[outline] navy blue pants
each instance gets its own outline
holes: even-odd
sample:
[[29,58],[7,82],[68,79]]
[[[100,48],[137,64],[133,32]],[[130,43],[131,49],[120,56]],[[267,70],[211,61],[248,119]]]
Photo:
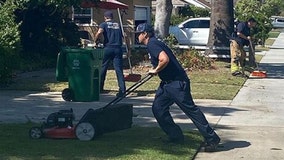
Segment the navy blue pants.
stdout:
[[120,93],[124,93],[126,89],[125,84],[123,72],[123,52],[121,47],[105,47],[104,50],[104,55],[102,63],[101,74],[101,84],[100,82],[101,91],[104,87],[104,84],[108,67],[110,62],[113,61],[113,66],[115,70],[116,73],[119,90]]
[[208,122],[199,107],[196,106],[193,101],[192,96],[190,92],[190,80],[185,81],[174,81],[167,83],[161,82],[159,87],[156,93],[155,99],[153,103],[152,110],[155,117],[163,131],[168,135],[170,139],[183,139],[183,134],[181,129],[173,120],[172,116],[170,115],[169,108],[175,102],[185,114],[191,119],[202,135],[205,139],[206,142],[211,142],[217,139],[218,135],[214,131],[209,125]]

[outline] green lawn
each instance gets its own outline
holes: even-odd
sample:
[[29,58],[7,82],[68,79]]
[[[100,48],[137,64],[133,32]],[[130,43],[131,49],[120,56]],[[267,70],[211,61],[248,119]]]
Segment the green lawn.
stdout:
[[270,32],[269,32],[268,36],[269,34],[269,38],[277,38],[279,36],[281,29],[275,29]]
[[28,136],[28,132],[31,127],[39,124],[26,123],[28,124],[0,124],[0,159],[3,160],[106,160],[104,159],[114,160],[188,160],[193,158],[202,140],[201,136],[196,131],[189,132],[185,132],[185,144],[181,145],[169,144],[165,143],[161,140],[166,138],[165,134],[158,128],[153,128],[149,127],[145,128],[135,126],[130,129],[105,134],[90,141],[82,141],[75,139],[30,139]]
[[[191,80],[191,84],[192,94],[195,99],[212,99],[229,100],[233,98],[242,86],[246,79],[239,77],[232,77],[230,71],[228,62],[220,61],[216,61],[214,65],[215,69],[195,71],[187,72]],[[45,73],[43,71],[36,76],[27,76],[15,80],[15,83],[4,89],[15,90],[25,90],[48,91],[61,91],[65,88],[69,88],[67,82],[56,82],[55,77],[55,69],[49,71]],[[134,93],[135,94],[142,96],[142,95],[153,96],[157,87],[158,87],[160,81],[158,77],[155,76],[143,85],[138,88]],[[109,70],[106,78],[105,89],[111,94],[115,94],[118,90],[116,78],[115,74],[113,70]],[[145,76],[148,72],[145,70],[138,70],[133,72]],[[129,87],[135,83],[132,82],[126,82],[127,87]]]
[[[153,160],[188,160],[194,157],[199,146],[203,139],[198,132],[192,131],[185,131],[185,145],[164,144],[161,139],[166,139],[166,136],[160,128],[144,128],[136,126],[126,130],[106,134],[91,141],[85,142],[73,139],[62,139],[58,140],[50,139],[40,139],[36,140],[28,138],[28,132],[31,127],[35,125],[39,126],[41,124],[34,124],[29,123],[25,124],[0,124],[0,159],[7,160],[70,160],[100,160],[104,159],[117,160],[134,160],[138,159]],[[191,82],[191,86],[192,94],[194,99],[205,99],[232,100],[247,79],[240,77],[232,77],[229,68],[230,63],[223,61],[215,61],[213,69],[207,70],[200,70],[188,72]],[[67,82],[56,82],[55,77],[55,69],[50,70],[41,71],[35,76],[23,76],[15,79],[13,84],[3,89],[12,90],[24,90],[47,91],[61,91],[68,86]],[[139,88],[134,92],[139,96],[154,96],[155,91],[158,86],[160,81],[158,77],[154,77]],[[105,88],[111,95],[117,93],[117,84],[115,75],[113,70],[109,70],[107,76]],[[140,70],[136,69],[134,72],[143,76],[147,73],[147,69]],[[270,33],[270,37],[276,37],[279,33]],[[126,82],[127,87],[133,85],[133,82]],[[272,38],[267,41],[270,45],[274,42]],[[261,56],[256,56],[257,61],[260,61]]]
[[[17,160],[62,160],[68,159],[81,160],[101,160],[99,159],[130,160],[142,159],[149,160],[185,160],[192,159],[195,155],[203,139],[198,132],[192,131],[185,131],[185,145],[164,144],[162,140],[167,138],[163,131],[159,128],[145,128],[134,126],[133,128],[117,132],[106,134],[91,141],[85,142],[78,140],[66,140],[42,139],[34,140],[28,138],[28,130],[34,125],[38,126],[41,124],[0,124],[0,159]],[[215,66],[213,70],[205,70],[188,72],[191,79],[192,94],[194,98],[225,99],[232,99],[245,81],[245,78],[231,76],[228,67],[228,62],[216,61]],[[56,82],[55,77],[54,70],[48,70],[48,72],[41,71],[38,75],[30,75],[17,79],[13,85],[6,89],[28,90],[51,91],[61,91],[68,86],[66,82]],[[153,96],[160,81],[156,76],[136,90],[135,94],[139,95]],[[113,70],[109,70],[107,77],[107,82],[105,88],[111,94],[115,94],[117,90],[117,84],[115,75]],[[143,76],[147,73],[146,70],[138,71]],[[127,82],[127,87],[131,86],[134,82]]]

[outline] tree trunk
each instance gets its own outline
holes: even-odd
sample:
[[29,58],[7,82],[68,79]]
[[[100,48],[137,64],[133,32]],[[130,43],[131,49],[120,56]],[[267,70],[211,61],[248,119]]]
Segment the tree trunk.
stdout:
[[234,27],[233,20],[234,22],[233,13],[233,0],[215,0],[213,1],[212,2],[211,14],[210,25],[210,30],[208,42],[207,47],[210,48],[205,51],[206,56],[207,55],[212,54],[228,54],[229,56],[229,48],[230,42],[229,40],[232,33],[234,29]]
[[155,32],[157,37],[162,39],[166,37],[169,33],[170,18],[171,16],[173,6],[172,4],[172,0],[157,0],[156,7],[155,23],[154,26]]

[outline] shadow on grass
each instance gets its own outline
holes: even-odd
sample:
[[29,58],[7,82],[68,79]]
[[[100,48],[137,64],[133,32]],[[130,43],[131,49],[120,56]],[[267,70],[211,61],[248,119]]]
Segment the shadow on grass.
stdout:
[[10,159],[13,157],[19,159],[87,159],[172,159],[192,159],[196,152],[202,140],[200,134],[196,132],[185,132],[185,144],[181,145],[172,144],[168,144],[162,141],[167,138],[164,133],[158,128],[154,127],[134,127],[130,129],[109,133],[107,133],[90,141],[82,141],[75,139],[30,139],[28,136],[28,131],[34,124],[28,123],[30,124],[0,124],[1,141],[0,148],[0,159]]

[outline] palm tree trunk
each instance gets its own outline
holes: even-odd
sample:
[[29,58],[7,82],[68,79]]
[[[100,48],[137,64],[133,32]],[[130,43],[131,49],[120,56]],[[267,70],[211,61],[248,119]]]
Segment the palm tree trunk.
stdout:
[[233,0],[213,0],[212,3],[211,13],[210,26],[210,30],[208,42],[207,47],[210,48],[205,51],[206,56],[207,55],[212,54],[224,54],[224,53],[229,55],[229,46],[230,42],[229,40],[234,28],[233,21],[234,20],[233,15]]
[[162,39],[166,37],[169,33],[170,18],[171,16],[173,6],[172,4],[172,0],[157,0],[156,6],[156,10],[155,21],[154,27],[157,38],[158,37]]

